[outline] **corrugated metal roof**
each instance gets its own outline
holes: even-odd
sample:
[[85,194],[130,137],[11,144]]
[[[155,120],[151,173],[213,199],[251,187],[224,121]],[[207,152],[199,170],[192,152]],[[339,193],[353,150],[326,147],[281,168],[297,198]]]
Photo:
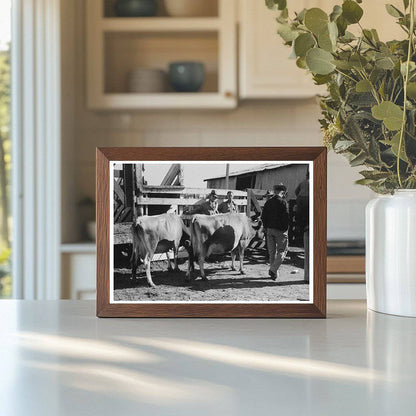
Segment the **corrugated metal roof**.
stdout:
[[[280,164],[269,164],[258,166],[258,167],[229,173],[229,177],[244,175],[244,174],[262,172],[267,170],[276,169],[284,166],[288,166],[292,164],[288,163],[282,163]],[[226,177],[225,175],[222,175],[218,176],[205,179],[203,180],[206,181],[217,179],[221,179]]]

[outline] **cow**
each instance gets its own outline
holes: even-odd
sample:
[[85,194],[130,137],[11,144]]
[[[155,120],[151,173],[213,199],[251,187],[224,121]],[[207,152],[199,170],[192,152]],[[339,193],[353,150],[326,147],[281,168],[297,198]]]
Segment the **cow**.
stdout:
[[[137,217],[132,226],[133,247],[131,259],[131,266],[132,268],[131,279],[135,279],[138,265],[140,260],[143,261],[146,271],[147,280],[149,285],[154,288],[156,287],[152,280],[150,269],[152,257],[156,253],[166,253],[169,270],[179,270],[177,263],[178,252],[180,246],[184,246],[188,252],[190,265],[188,266],[188,270],[193,269],[193,255],[190,247],[188,231],[182,220],[178,215],[171,213],[151,216],[143,216]],[[168,253],[171,249],[173,250],[174,262],[173,269]]]
[[[254,237],[262,238],[261,231],[261,221],[253,221],[244,214],[236,213],[227,213],[208,216],[209,215],[195,215],[192,220],[190,229],[191,233],[191,243],[193,250],[194,257],[198,260],[202,280],[208,280],[204,271],[204,260],[212,254],[222,254],[231,252],[232,270],[236,270],[235,265],[236,254],[239,253],[240,269],[240,273],[245,274],[243,265],[244,251]],[[189,265],[187,274],[189,279],[191,272],[191,268]]]

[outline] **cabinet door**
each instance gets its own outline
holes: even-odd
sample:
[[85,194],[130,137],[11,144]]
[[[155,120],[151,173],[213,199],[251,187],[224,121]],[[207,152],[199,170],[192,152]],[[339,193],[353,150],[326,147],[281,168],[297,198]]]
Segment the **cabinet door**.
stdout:
[[[263,0],[239,0],[240,25],[239,66],[239,90],[241,98],[304,98],[316,95],[319,90],[314,84],[310,75],[296,66],[295,60],[289,58],[290,50],[276,33],[277,26],[275,18],[279,13],[268,9]],[[312,7],[311,3],[321,8],[320,2],[308,0],[293,0],[289,2],[291,12],[301,10],[306,7]]]
[[[303,98],[313,96],[324,91],[314,85],[310,75],[297,67],[294,60],[289,58],[290,50],[276,33],[277,26],[275,18],[279,12],[268,10],[263,0],[239,0],[240,34],[240,49],[239,86],[241,98]],[[365,28],[377,28],[380,38],[385,41],[396,38],[401,39],[404,34],[392,18],[386,11],[384,3],[376,1],[368,1],[361,4],[364,10],[364,15],[361,23]],[[319,7],[327,12],[331,11],[334,4],[342,4],[339,0],[292,0],[288,2],[290,12],[299,11],[304,8]],[[393,0],[389,2],[402,9],[402,0]],[[348,29],[358,34],[360,30],[357,24]]]

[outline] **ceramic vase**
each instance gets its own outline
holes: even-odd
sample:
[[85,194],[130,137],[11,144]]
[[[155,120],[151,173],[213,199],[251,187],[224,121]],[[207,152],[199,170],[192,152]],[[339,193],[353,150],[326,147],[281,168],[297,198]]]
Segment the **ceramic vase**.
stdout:
[[390,314],[412,317],[416,317],[416,190],[398,190],[392,195],[378,197],[370,201],[366,208],[366,283],[368,308],[375,311]]

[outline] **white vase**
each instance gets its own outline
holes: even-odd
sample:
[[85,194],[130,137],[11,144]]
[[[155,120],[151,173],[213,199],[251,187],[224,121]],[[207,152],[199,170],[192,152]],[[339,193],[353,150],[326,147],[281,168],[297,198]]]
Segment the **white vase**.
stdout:
[[380,196],[370,201],[366,208],[366,274],[367,304],[369,309],[379,312],[396,315],[416,317],[416,190],[397,190],[393,196]]

